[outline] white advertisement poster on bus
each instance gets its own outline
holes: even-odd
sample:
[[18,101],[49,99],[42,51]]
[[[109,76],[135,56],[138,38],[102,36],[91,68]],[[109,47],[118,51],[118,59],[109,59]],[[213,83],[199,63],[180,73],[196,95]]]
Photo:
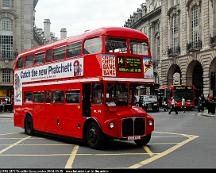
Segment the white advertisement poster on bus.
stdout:
[[152,58],[146,57],[143,58],[144,63],[143,61],[144,65],[144,78],[149,78],[147,79],[152,78],[153,78],[153,65]]
[[79,58],[77,59],[72,59],[60,62],[58,62],[41,66],[30,68],[15,71],[14,78],[15,76],[15,94],[14,98],[15,102],[14,101],[15,105],[22,105],[22,84],[28,82],[34,82],[48,80],[59,79],[72,77],[83,76],[84,72],[84,68],[83,63],[84,63],[83,58]]
[[104,55],[106,54],[102,55],[102,74],[105,78],[105,76],[108,77],[116,77],[116,69],[115,60],[115,56],[113,55]]

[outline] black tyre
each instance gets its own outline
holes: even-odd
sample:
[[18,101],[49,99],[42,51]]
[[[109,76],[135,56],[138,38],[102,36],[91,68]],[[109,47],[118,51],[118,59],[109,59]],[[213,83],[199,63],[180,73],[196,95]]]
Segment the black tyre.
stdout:
[[150,134],[146,136],[144,136],[141,140],[137,140],[133,141],[137,144],[138,147],[144,146],[148,144],[151,138],[151,134]]
[[87,127],[86,129],[85,136],[86,142],[88,146],[92,148],[99,149],[104,145],[104,136],[100,128],[96,122],[90,122]]
[[28,115],[25,119],[25,133],[28,135],[33,135],[34,133],[33,125],[33,121],[31,117],[29,116]]

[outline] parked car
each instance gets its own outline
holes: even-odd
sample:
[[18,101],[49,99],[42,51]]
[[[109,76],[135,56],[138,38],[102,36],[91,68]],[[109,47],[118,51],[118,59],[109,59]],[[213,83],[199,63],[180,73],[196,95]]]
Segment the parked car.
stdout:
[[158,112],[159,110],[159,103],[156,95],[141,95],[139,100],[139,104],[144,110],[149,111],[154,111]]

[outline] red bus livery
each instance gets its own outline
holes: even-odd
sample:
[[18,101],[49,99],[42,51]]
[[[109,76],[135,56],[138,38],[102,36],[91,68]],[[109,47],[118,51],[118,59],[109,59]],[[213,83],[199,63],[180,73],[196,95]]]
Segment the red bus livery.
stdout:
[[177,107],[180,108],[182,107],[182,97],[186,98],[185,99],[185,106],[187,109],[191,109],[194,108],[195,104],[195,90],[193,86],[191,85],[173,85],[169,86],[160,86],[159,91],[161,97],[163,97],[163,99],[161,100],[166,101],[170,106],[171,101],[171,97],[174,97],[177,103],[176,104]]
[[[78,36],[62,40],[40,47],[28,50],[19,54],[14,67],[14,125],[25,129],[25,131],[29,136],[35,131],[65,136],[84,140],[91,147],[96,148],[101,147],[107,137],[125,140],[133,140],[138,145],[146,145],[149,141],[154,128],[154,119],[141,108],[134,106],[135,94],[140,85],[153,84],[153,68],[151,62],[150,50],[148,44],[148,38],[142,33],[138,31],[126,28],[111,27],[109,28],[102,28],[88,32]],[[144,63],[148,60],[148,65]]]

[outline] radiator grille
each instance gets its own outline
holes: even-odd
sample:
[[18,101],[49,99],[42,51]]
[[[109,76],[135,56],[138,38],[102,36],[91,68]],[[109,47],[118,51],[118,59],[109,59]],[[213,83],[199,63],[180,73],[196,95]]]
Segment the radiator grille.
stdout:
[[139,136],[144,135],[145,131],[145,119],[143,118],[126,118],[128,119],[123,119],[122,122],[122,135],[123,137],[132,136]]
[[122,135],[125,136],[133,136],[133,120],[131,119],[124,119],[122,122]]

